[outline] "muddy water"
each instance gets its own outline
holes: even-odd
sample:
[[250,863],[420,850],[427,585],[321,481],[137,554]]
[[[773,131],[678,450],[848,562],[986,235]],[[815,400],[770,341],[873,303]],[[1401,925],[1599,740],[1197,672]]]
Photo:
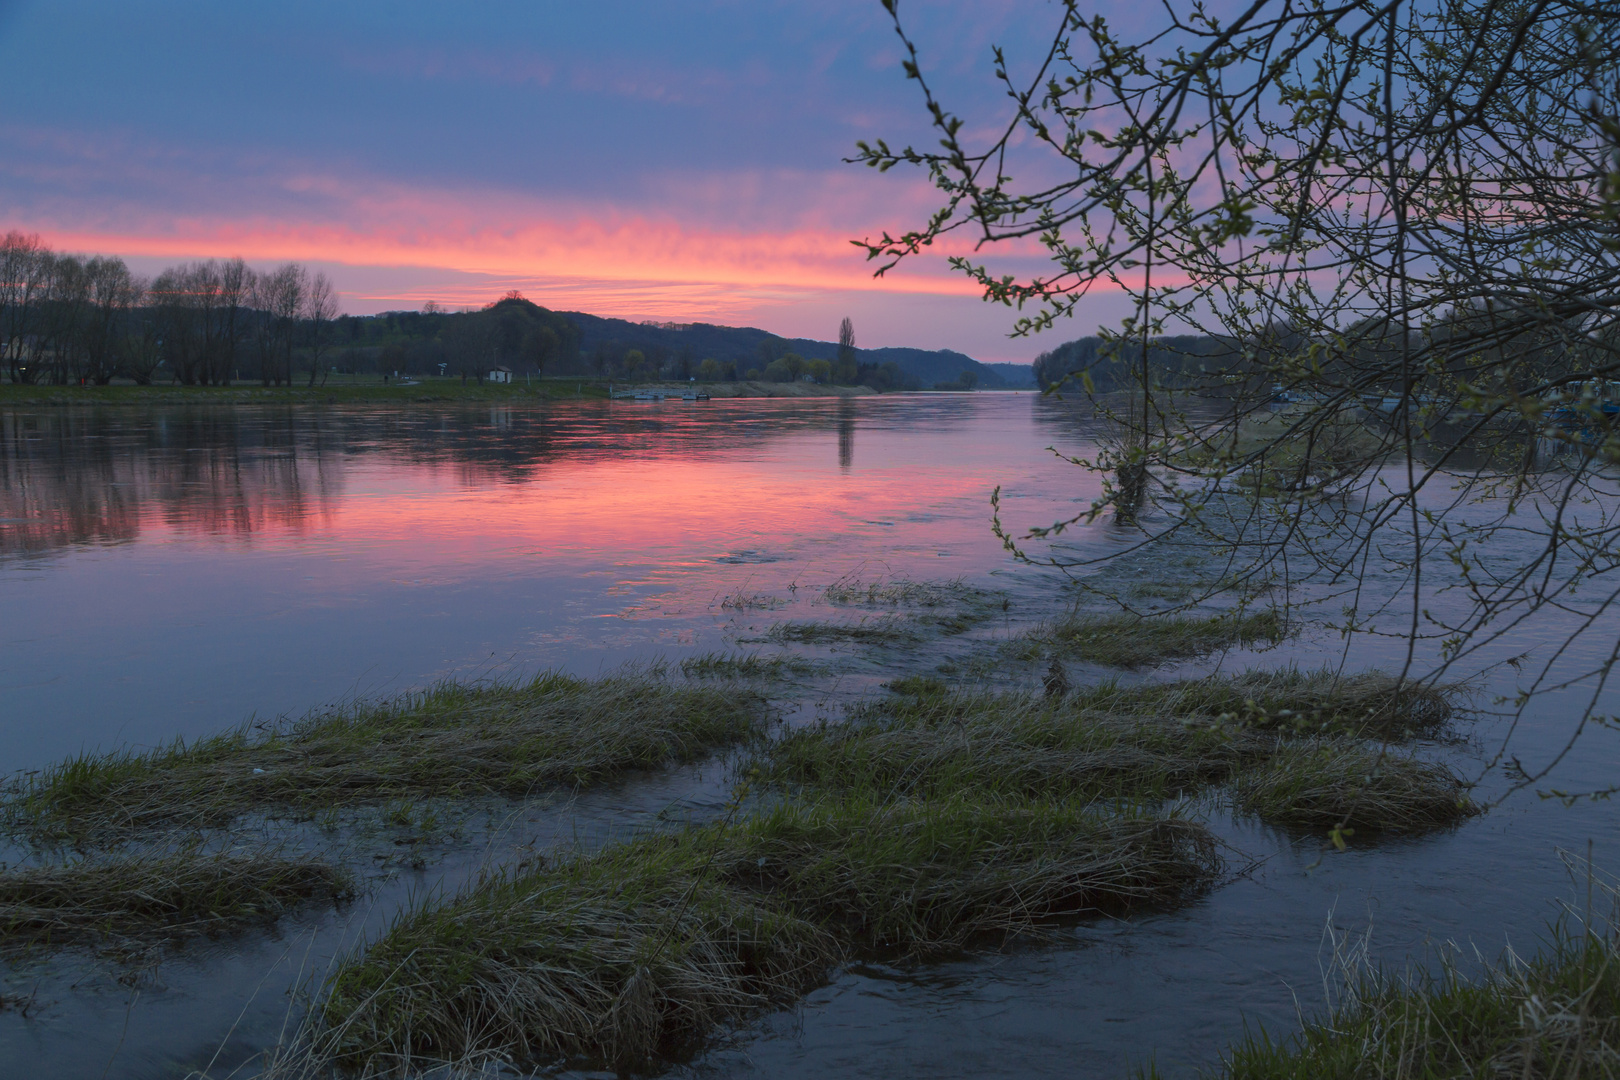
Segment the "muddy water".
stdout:
[[[960,579],[1007,595],[1004,634],[1045,616],[1068,598],[1059,581],[1013,563],[989,531],[989,491],[1001,484],[1005,520],[1016,530],[1072,515],[1096,493],[1095,484],[1045,451],[1084,449],[1089,425],[1034,395],[974,394],[827,401],[556,405],[545,409],[0,411],[0,758],[7,770],[32,768],[85,749],[148,745],[455,677],[561,667],[581,673],[722,649],[751,649],[776,620],[828,617],[823,589],[840,579]],[[674,1074],[687,1077],[1121,1075],[1149,1061],[1186,1076],[1251,1024],[1284,1032],[1321,1003],[1324,927],[1370,934],[1374,953],[1394,964],[1456,947],[1495,957],[1507,943],[1528,952],[1563,898],[1585,895],[1558,857],[1563,848],[1620,870],[1611,805],[1564,807],[1525,795],[1450,834],[1324,855],[1319,840],[1234,821],[1217,803],[1197,807],[1231,843],[1232,880],[1178,913],[1075,927],[1054,944],[901,969],[862,967],[843,972],[793,1011],[762,1019]],[[724,769],[709,765],[504,812],[416,867],[379,869],[361,903],[286,920],[276,933],[191,946],[135,973],[91,957],[40,958],[5,970],[0,990],[33,997],[29,1010],[0,1011],[0,1073],[169,1078],[210,1063],[220,1076],[275,1040],[294,1011],[289,994],[410,902],[457,887],[484,866],[575,839],[598,840],[662,817],[704,816],[724,799]],[[810,648],[841,673],[786,706],[810,716],[898,671],[939,662],[933,645],[923,655]],[[1549,697],[1515,732],[1515,749],[1533,762],[1563,739],[1586,699],[1575,692]],[[1565,787],[1607,783],[1620,762],[1614,736],[1597,735],[1558,774]],[[1319,633],[1281,650],[1225,663],[1312,663],[1337,655],[1343,643]],[[1500,731],[1483,718],[1469,743],[1438,749],[1475,772]],[[1103,525],[1069,534],[1079,552],[1109,551],[1124,539]],[[1357,642],[1352,667],[1399,664],[1393,646]],[[1511,670],[1498,669],[1486,692],[1511,690]]]

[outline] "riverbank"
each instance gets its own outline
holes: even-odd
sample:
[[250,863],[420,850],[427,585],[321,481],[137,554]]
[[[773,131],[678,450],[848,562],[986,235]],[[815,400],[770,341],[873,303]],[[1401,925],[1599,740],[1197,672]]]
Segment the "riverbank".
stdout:
[[626,383],[619,381],[556,377],[502,384],[433,377],[384,383],[372,377],[356,378],[337,376],[318,386],[265,387],[248,382],[225,386],[181,386],[176,384],[83,386],[23,385],[0,383],[0,406],[165,406],[169,405],[358,404],[532,403],[547,400],[607,400],[611,391],[702,392],[713,398],[842,398],[871,396],[877,392],[868,387],[751,381],[696,384],[675,382]]

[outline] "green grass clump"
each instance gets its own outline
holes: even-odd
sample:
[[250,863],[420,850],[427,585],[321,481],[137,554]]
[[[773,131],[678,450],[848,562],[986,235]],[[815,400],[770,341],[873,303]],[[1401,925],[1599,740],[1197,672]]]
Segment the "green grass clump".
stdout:
[[350,1064],[397,1068],[513,1052],[531,1059],[588,1056],[630,1066],[691,1047],[720,1022],[787,1001],[818,981],[842,953],[826,931],[769,901],[740,892],[706,868],[721,837],[709,829],[623,844],[524,874],[494,878],[441,906],[426,907],[403,918],[361,956],[337,971],[322,1009],[336,1055]]
[[134,857],[27,866],[0,873],[0,945],[9,948],[97,941],[122,945],[202,934],[215,934],[273,920],[296,906],[312,901],[348,899],[355,894],[349,874],[318,859],[293,859],[263,853],[202,856],[183,854]]
[[1318,828],[1348,828],[1385,832],[1415,832],[1450,826],[1479,811],[1467,797],[1465,784],[1448,768],[1347,740],[1311,740],[1283,745],[1263,765],[1235,777],[1236,805],[1269,821]]
[[1083,690],[1075,701],[1080,707],[1106,713],[1197,717],[1287,734],[1334,734],[1395,740],[1434,735],[1455,715],[1455,700],[1464,693],[1464,686],[1396,678],[1374,670],[1347,675],[1326,669],[1312,672],[1287,669],[1279,671],[1251,670],[1235,676],[1217,676],[1123,686],[1111,681]]
[[1291,1039],[1275,1040],[1260,1032],[1232,1050],[1215,1075],[1230,1080],[1452,1080],[1456,1078],[1533,1078],[1537,1080],[1592,1080],[1620,1075],[1620,945],[1611,934],[1586,933],[1576,937],[1559,931],[1550,950],[1527,961],[1514,956],[1476,982],[1464,978],[1448,963],[1440,973],[1400,979],[1365,974],[1341,1006]]
[[76,837],[127,833],[156,825],[194,827],[220,824],[243,812],[309,811],[328,807],[430,797],[521,796],[538,789],[586,784],[620,772],[696,760],[717,748],[745,741],[762,730],[767,706],[761,696],[732,687],[681,686],[652,675],[634,674],[591,680],[547,673],[525,682],[505,685],[443,684],[425,693],[318,716],[279,731],[257,732],[244,729],[150,752],[81,756],[12,787],[0,804],[12,827],[31,834]]
[[[1111,684],[1062,697],[988,693],[953,693],[937,680],[913,677],[890,684],[893,696],[853,710],[843,721],[794,729],[756,752],[752,762],[761,779],[794,793],[869,792],[903,798],[1002,797],[1152,800],[1230,784],[1238,808],[1276,824],[1378,831],[1418,831],[1451,825],[1476,812],[1461,781],[1446,767],[1395,754],[1354,737],[1315,735],[1329,717],[1360,734],[1380,726],[1369,721],[1368,703],[1387,704],[1395,680],[1376,674],[1345,677],[1338,684],[1352,689],[1341,700],[1328,694],[1324,675],[1245,675],[1126,687]],[[1277,719],[1254,702],[1257,696],[1275,707],[1281,702],[1318,704],[1307,735],[1290,723],[1234,722],[1233,703],[1246,704],[1249,716]],[[1390,706],[1399,716],[1450,714],[1445,696]]]
[[1186,724],[1153,716],[1100,713],[1083,707],[1076,699],[1057,700],[1020,694],[950,694],[935,680],[900,680],[890,688],[913,692],[853,712],[845,722],[809,726],[788,732],[756,755],[761,778],[794,790],[867,791],[920,799],[962,794],[1065,798],[1073,800],[1162,798],[1224,780],[1242,766],[1264,760],[1276,743],[1274,736],[1211,724]]
[[526,1060],[585,1057],[630,1069],[688,1051],[716,1024],[789,1000],[822,980],[833,965],[862,950],[916,955],[1034,928],[1048,918],[1174,902],[1210,882],[1219,865],[1213,838],[1188,821],[1100,816],[1069,805],[1032,801],[881,802],[860,797],[774,807],[737,821],[647,837],[514,876],[489,880],[448,903],[414,912],[334,975],[322,1014],[336,1052],[354,1069],[384,1070],[485,1055],[510,1055]]
[[1250,613],[1234,612],[1206,617],[1176,614],[1141,616],[1129,613],[1101,616],[1073,617],[1030,636],[1022,642],[1023,650],[1033,656],[1044,650],[1058,656],[1123,668],[1135,668],[1204,655],[1231,647],[1279,643],[1292,633],[1281,613],[1274,609]]
[[1215,840],[1201,825],[1185,820],[1101,813],[1072,801],[975,796],[924,801],[896,800],[865,791],[811,802],[788,801],[736,828],[716,866],[740,886],[775,896],[860,949],[914,955],[958,949],[978,939],[1027,933],[1047,919],[1172,904],[1209,884],[1220,868]]

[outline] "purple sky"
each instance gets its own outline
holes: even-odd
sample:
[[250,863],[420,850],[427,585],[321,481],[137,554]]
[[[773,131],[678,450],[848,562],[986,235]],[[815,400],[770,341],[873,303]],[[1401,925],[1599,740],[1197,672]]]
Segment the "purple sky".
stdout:
[[[929,142],[916,86],[901,75],[898,42],[878,0],[532,3],[112,2],[105,0],[0,0],[0,227],[36,231],[60,249],[120,254],[145,273],[184,258],[240,254],[256,265],[297,258],[330,271],[350,312],[483,303],[514,287],[543,305],[627,317],[758,325],[782,334],[832,338],[842,315],[853,317],[861,344],[956,348],[986,360],[1020,360],[1119,317],[1102,296],[1071,323],[1036,340],[1007,340],[1014,312],[985,304],[936,257],[876,282],[851,238],[920,225],[937,203],[922,175],[841,164],[859,138]],[[1059,11],[1044,1],[906,2],[903,11],[924,48],[925,68],[973,124],[992,123],[1005,107],[989,78],[991,44],[1003,44],[1016,63],[1033,58]],[[998,256],[1007,269],[1038,267],[1038,257]]]

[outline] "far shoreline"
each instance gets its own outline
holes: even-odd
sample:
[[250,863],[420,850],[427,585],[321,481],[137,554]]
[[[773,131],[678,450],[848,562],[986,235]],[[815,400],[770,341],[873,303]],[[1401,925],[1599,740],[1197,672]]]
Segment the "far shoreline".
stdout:
[[[608,400],[611,392],[704,393],[715,399],[849,398],[879,396],[880,392],[866,386],[823,385],[803,382],[777,383],[758,380],[705,383],[664,381],[629,383],[619,380],[556,376],[504,384],[432,376],[385,384],[372,377],[334,377],[322,385],[269,387],[246,381],[223,386],[117,383],[95,386],[0,383],[0,408],[20,406],[86,406],[322,404],[443,404],[447,403],[516,404],[556,401]],[[940,390],[920,393],[976,393],[982,391]],[[1013,388],[1010,392],[1037,392],[1029,388]]]

